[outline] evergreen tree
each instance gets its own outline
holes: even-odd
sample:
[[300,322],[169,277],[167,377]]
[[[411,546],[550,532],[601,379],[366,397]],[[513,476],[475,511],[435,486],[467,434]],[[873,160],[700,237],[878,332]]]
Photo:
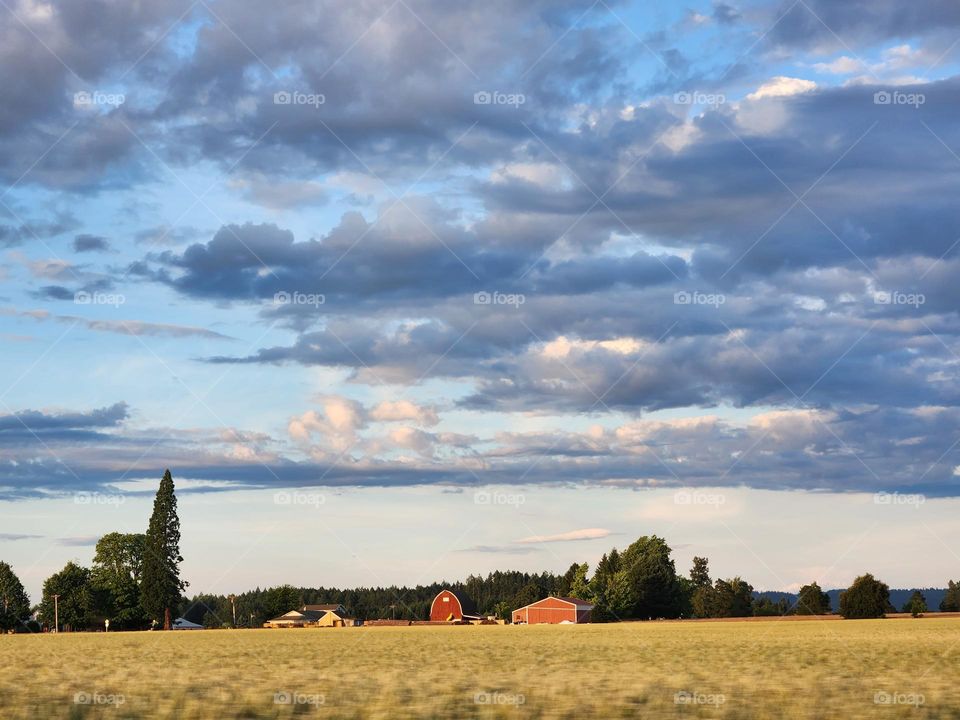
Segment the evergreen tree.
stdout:
[[0,562],[0,631],[16,630],[30,617],[30,606],[29,599],[21,582],[8,563]]
[[165,630],[170,630],[172,623],[172,609],[176,607],[186,585],[179,577],[179,564],[183,559],[179,552],[180,528],[173,480],[169,468],[164,474],[155,498],[153,510],[146,536],[142,569],[141,600],[144,609],[153,620],[162,623]]
[[715,604],[714,591],[709,574],[708,559],[703,557],[694,557],[690,575],[691,586],[690,609],[693,616],[699,618],[710,617],[712,609]]
[[708,587],[713,584],[709,575],[708,560],[706,557],[693,557],[693,564],[690,573],[690,580],[695,588],[704,587]]
[[620,567],[620,556],[615,547],[610,553],[602,556],[590,581],[590,590],[595,606],[592,615],[592,622],[610,622],[618,619],[611,609],[610,604],[614,579]]
[[785,614],[786,609],[783,603],[783,599],[774,602],[771,598],[765,596],[754,599],[752,605],[752,612],[754,616],[779,616]]
[[514,609],[520,608],[542,599],[543,595],[539,587],[535,583],[531,582],[521,588],[514,598],[512,604]]
[[955,582],[951,579],[948,583],[948,587],[940,606],[941,612],[960,612],[960,582]]
[[915,590],[911,597],[903,607],[902,611],[911,613],[913,617],[918,617],[923,613],[928,611],[928,607],[924,596],[919,590]]
[[591,600],[593,596],[590,586],[587,580],[587,574],[589,570],[588,562],[577,565],[571,581],[569,593],[569,596],[583,600]]

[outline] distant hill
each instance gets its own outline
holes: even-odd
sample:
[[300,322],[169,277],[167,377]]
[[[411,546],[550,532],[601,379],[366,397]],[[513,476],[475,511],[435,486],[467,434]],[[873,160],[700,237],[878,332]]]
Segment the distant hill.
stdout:
[[[937,610],[946,592],[946,588],[918,588],[924,596],[930,610]],[[908,589],[890,589],[890,596],[891,602],[898,612],[912,595],[916,588]],[[774,591],[754,591],[754,597],[764,597],[776,602],[782,598],[786,598],[791,604],[796,603],[797,595],[793,593]],[[836,611],[839,606],[839,595],[845,589],[832,589],[826,591],[830,599],[832,610]]]

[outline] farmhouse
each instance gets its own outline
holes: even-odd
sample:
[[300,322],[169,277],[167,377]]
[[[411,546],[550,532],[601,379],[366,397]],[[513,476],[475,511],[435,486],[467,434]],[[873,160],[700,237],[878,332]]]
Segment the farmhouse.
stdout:
[[433,600],[430,612],[430,620],[434,622],[449,622],[478,621],[482,619],[477,613],[473,601],[462,592],[444,589]]
[[513,611],[512,620],[513,624],[566,624],[589,623],[594,605],[576,598],[550,596]]
[[281,616],[264,623],[264,627],[271,628],[310,627],[343,627],[361,624],[350,616],[341,604],[326,604],[324,605],[305,605],[299,609],[290,611]]

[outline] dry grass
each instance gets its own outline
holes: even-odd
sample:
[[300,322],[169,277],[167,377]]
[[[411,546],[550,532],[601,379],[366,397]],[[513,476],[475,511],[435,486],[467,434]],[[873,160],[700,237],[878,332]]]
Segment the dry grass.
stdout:
[[[672,717],[735,718],[960,718],[960,621],[926,619],[834,622],[644,623],[566,627],[431,627],[20,636],[0,636],[0,718],[175,718],[204,719],[312,717],[335,718],[651,718]],[[76,694],[123,697],[122,705],[75,703]],[[922,704],[877,705],[877,693],[897,694],[900,701],[922,700]],[[298,704],[275,704],[277,692],[297,693]],[[692,692],[694,702],[676,703],[678,692]]]

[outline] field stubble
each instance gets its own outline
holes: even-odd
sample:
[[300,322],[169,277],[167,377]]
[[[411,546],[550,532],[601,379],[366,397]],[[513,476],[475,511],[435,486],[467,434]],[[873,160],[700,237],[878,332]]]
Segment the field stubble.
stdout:
[[612,625],[370,628],[0,636],[0,716],[4,718],[179,718],[209,720],[303,717],[334,718],[739,718],[960,718],[960,621],[926,619],[830,622],[676,623],[635,623]]

